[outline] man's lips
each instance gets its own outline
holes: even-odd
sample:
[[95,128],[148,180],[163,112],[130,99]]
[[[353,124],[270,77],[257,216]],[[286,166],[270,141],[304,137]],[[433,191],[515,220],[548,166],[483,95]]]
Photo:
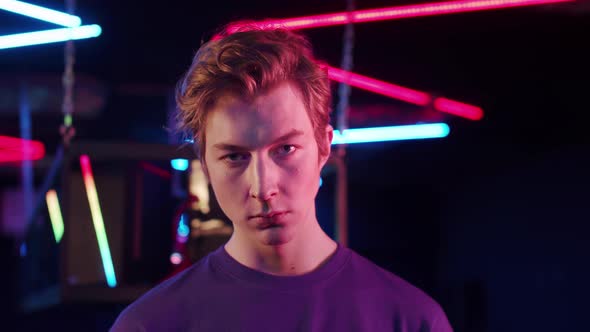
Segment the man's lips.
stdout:
[[273,212],[258,214],[250,216],[249,219],[253,219],[257,218],[264,219],[270,219],[274,218],[279,217],[287,213],[286,211],[273,211]]
[[249,219],[254,221],[257,229],[262,230],[270,228],[279,227],[285,226],[282,220],[283,216],[288,213],[285,211],[267,213],[251,216]]

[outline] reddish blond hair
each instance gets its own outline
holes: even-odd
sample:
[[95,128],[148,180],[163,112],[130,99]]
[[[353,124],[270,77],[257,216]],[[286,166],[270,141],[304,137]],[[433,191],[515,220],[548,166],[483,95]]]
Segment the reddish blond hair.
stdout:
[[198,143],[201,159],[205,155],[205,131],[207,115],[215,105],[216,100],[225,95],[232,95],[248,101],[284,82],[290,82],[299,92],[312,124],[320,155],[326,155],[328,151],[327,144],[322,144],[326,139],[326,128],[330,123],[331,101],[331,92],[326,70],[314,60],[310,43],[303,35],[284,29],[263,29],[247,26],[235,32],[230,25],[224,31],[232,31],[232,34],[224,33],[202,45],[197,52],[189,69],[177,85],[176,98],[179,111],[179,128],[190,134]]

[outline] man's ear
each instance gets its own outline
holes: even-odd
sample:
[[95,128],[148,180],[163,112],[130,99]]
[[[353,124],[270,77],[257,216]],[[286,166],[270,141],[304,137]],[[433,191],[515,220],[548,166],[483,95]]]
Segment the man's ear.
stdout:
[[324,139],[322,143],[320,144],[324,144],[324,149],[322,150],[326,151],[326,154],[320,156],[320,168],[323,168],[327,162],[330,156],[331,152],[331,148],[333,137],[333,128],[331,125],[327,125],[325,130]]

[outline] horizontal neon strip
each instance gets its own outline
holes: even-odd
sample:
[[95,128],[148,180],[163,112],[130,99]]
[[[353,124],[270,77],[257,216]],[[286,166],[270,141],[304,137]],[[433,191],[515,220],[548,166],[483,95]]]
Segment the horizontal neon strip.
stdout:
[[440,138],[448,136],[450,130],[447,124],[443,123],[434,123],[430,124],[425,124],[397,126],[366,128],[350,129],[344,130],[342,134],[335,129],[332,144],[344,144],[363,143],[417,139]]
[[[329,26],[342,25],[349,23],[358,23],[409,18],[469,12],[539,5],[575,1],[573,0],[482,0],[477,1],[469,0],[463,0],[459,1],[454,1],[391,7],[353,11],[352,13],[342,12],[293,18],[274,20],[267,20],[248,25],[252,25],[262,28],[275,28],[280,27],[290,29],[303,29]],[[236,25],[231,29],[234,31],[241,29],[242,25]]]
[[81,25],[81,20],[79,17],[43,7],[16,0],[0,0],[0,9],[37,19],[67,27],[77,27]]
[[471,105],[441,97],[442,98],[437,98],[434,102],[434,108],[439,111],[464,117],[473,120],[478,120],[482,119],[483,115],[483,110],[476,106]]
[[[331,67],[327,67],[328,71],[328,77],[335,81],[343,83],[372,92],[421,106],[428,106],[432,101],[432,97],[427,93],[407,88],[354,73]],[[479,107],[445,98],[435,98],[434,104],[434,108],[439,111],[473,120],[480,120],[483,116],[483,110]]]
[[5,49],[18,47],[60,42],[70,40],[76,40],[97,37],[101,34],[102,30],[99,25],[87,25],[73,28],[64,28],[32,32],[8,35],[0,36],[0,49]]
[[156,175],[165,179],[169,179],[173,176],[170,172],[152,164],[145,162],[140,162],[140,166],[146,171]]
[[424,106],[428,105],[431,101],[430,95],[426,93],[396,85],[357,74],[332,67],[328,67],[328,77],[333,80],[366,90],[404,101],[413,104]]
[[104,225],[104,222],[98,198],[97,191],[89,158],[87,155],[80,155],[80,163],[89,203],[94,227],[97,238],[105,276],[109,287],[116,287],[117,282],[107,237]]
[[58,198],[55,190],[51,189],[46,194],[46,201],[48,208],[51,223],[56,242],[56,244],[60,242],[64,232],[64,225]]
[[39,147],[43,147],[43,143],[39,141],[29,140],[15,137],[5,136],[0,136],[0,149],[21,150],[25,145],[29,144],[31,147],[35,148]]
[[1,155],[0,156],[0,163],[9,163],[25,161],[36,161],[44,158],[44,154],[32,153],[34,154],[20,154],[4,153],[4,152],[0,150]]
[[44,144],[38,141],[30,140],[7,136],[0,136],[0,162],[15,162],[25,160],[37,160],[42,159],[45,155],[45,149]]

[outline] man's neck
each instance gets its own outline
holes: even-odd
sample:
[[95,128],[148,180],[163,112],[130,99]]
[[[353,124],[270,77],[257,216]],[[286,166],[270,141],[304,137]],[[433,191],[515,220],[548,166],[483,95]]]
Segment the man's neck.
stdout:
[[273,275],[284,276],[302,275],[310,272],[322,265],[326,260],[330,258],[337,248],[337,244],[323,232],[316,221],[313,229],[308,236],[300,236],[285,244],[274,246],[269,245],[261,246],[254,246],[233,236],[225,246],[227,253],[242,264],[256,270]]

